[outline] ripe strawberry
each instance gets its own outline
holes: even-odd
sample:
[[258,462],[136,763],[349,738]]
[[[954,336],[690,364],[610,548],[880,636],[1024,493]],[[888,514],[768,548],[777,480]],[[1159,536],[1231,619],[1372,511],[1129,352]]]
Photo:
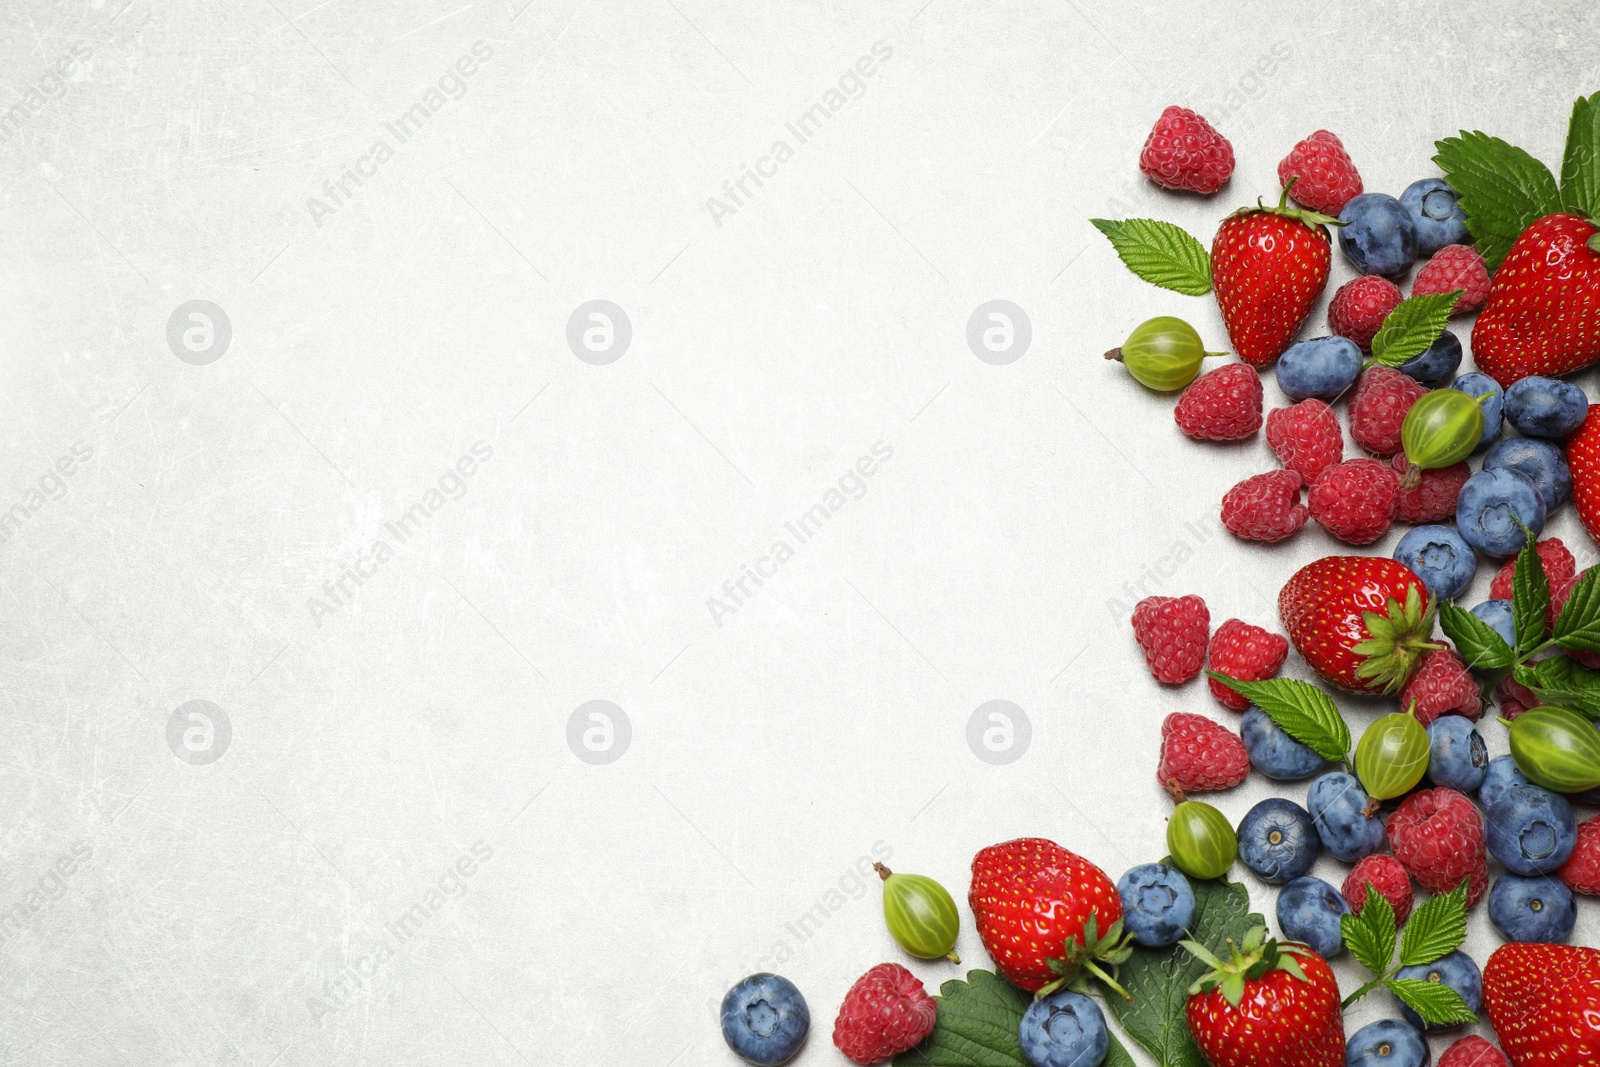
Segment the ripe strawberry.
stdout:
[[853,984],[842,1003],[833,1032],[833,1042],[847,1058],[858,1064],[869,1065],[887,1060],[916,1046],[933,1030],[937,1015],[937,1003],[927,993],[921,981],[900,964],[884,963],[871,968]]
[[1262,423],[1263,388],[1259,375],[1252,367],[1237,363],[1225,365],[1201,375],[1183,391],[1174,410],[1175,420],[1183,432],[1196,439],[1224,441],[1240,440],[1254,435]]
[[[1542,562],[1548,580],[1553,589],[1557,582],[1573,578],[1576,573],[1575,560],[1571,552],[1559,538],[1552,537],[1536,541],[1535,548]],[[1491,598],[1511,599],[1513,595],[1513,580],[1516,562],[1514,558],[1505,564],[1492,580],[1489,594]]]
[[1356,384],[1348,409],[1351,437],[1361,447],[1377,456],[1390,456],[1402,448],[1401,431],[1403,422],[1412,405],[1426,393],[1428,389],[1409,376],[1393,368],[1375,365],[1362,373]]
[[1308,520],[1310,513],[1299,497],[1303,481],[1301,475],[1291,470],[1270,471],[1247,478],[1231,488],[1223,498],[1221,509],[1221,521],[1230,532],[1245,540],[1269,543],[1282,540],[1296,533]]
[[1248,776],[1250,765],[1248,753],[1240,736],[1204,716],[1186,713],[1172,713],[1163,721],[1161,752],[1157,772],[1157,782],[1174,794],[1228,789],[1238,784]]
[[1580,519],[1592,538],[1600,542],[1600,413],[1600,405],[1591,405],[1586,420],[1567,441],[1567,458],[1572,475],[1574,503]]
[[1144,144],[1139,161],[1140,170],[1151,180],[1168,189],[1193,191],[1205,194],[1214,193],[1227,181],[1234,169],[1235,159],[1231,144],[1206,119],[1190,109],[1169,105],[1163,111]]
[[1382,536],[1391,526],[1398,507],[1402,479],[1387,463],[1371,459],[1354,459],[1330,466],[1319,475],[1308,491],[1307,504],[1312,518],[1336,537],[1352,545],[1368,544]]
[[968,899],[979,936],[1001,975],[1024,991],[1043,992],[1072,979],[1083,969],[1109,980],[1107,964],[1112,968],[1127,959],[1130,952],[1122,937],[1122,905],[1115,885],[1098,866],[1051,841],[1039,838],[1020,838],[982,849],[974,858]]
[[1403,452],[1398,452],[1390,463],[1402,480],[1396,520],[1413,524],[1431,523],[1454,518],[1461,489],[1472,473],[1470,466],[1464,461],[1445,468],[1420,470],[1416,484],[1407,488],[1405,476],[1410,469],[1410,462]]
[[1404,924],[1412,911],[1414,896],[1411,880],[1403,865],[1391,855],[1378,854],[1365,857],[1355,864],[1342,884],[1341,893],[1353,912],[1359,915],[1365,905],[1368,884],[1391,905],[1395,913],[1397,924]]
[[1482,307],[1490,288],[1490,280],[1483,257],[1472,247],[1464,245],[1449,245],[1439,250],[1419,272],[1413,284],[1412,295],[1417,296],[1462,291],[1452,310],[1452,314],[1464,314]]
[[1439,1058],[1435,1067],[1508,1067],[1508,1062],[1501,1051],[1485,1039],[1476,1035],[1468,1035],[1452,1043]]
[[1287,186],[1293,182],[1290,192],[1296,202],[1314,210],[1337,216],[1349,200],[1363,191],[1362,180],[1339,138],[1328,130],[1318,130],[1298,143],[1278,165],[1278,183]]
[[1288,346],[1327,284],[1331,260],[1330,241],[1325,224],[1338,221],[1326,215],[1287,207],[1287,190],[1276,208],[1243,208],[1222,222],[1212,245],[1213,286],[1232,345],[1246,363],[1259,367],[1272,363]]
[[1382,557],[1331,556],[1312,562],[1295,573],[1279,592],[1278,608],[1288,636],[1301,655],[1322,678],[1334,685],[1357,693],[1397,692],[1411,676],[1426,651],[1443,646],[1431,642],[1435,609],[1421,579],[1403,563]]
[[1336,415],[1330,406],[1320,399],[1310,398],[1284,408],[1275,409],[1266,415],[1266,439],[1284,468],[1298,473],[1308,485],[1326,468],[1343,459],[1343,433]]
[[1416,671],[1400,691],[1400,704],[1426,726],[1444,714],[1457,714],[1476,722],[1482,712],[1482,697],[1476,681],[1459,655],[1451,649],[1439,649],[1425,653]]
[[1400,803],[1386,825],[1393,853],[1418,884],[1431,893],[1447,892],[1468,881],[1467,908],[1475,907],[1487,886],[1487,861],[1483,815],[1463,793],[1442,787],[1413,792]]
[[1355,342],[1363,351],[1370,351],[1372,341],[1386,316],[1403,300],[1403,294],[1392,281],[1379,275],[1365,275],[1356,278],[1337,289],[1328,307],[1329,328],[1332,333]]
[[[1211,639],[1207,654],[1210,670],[1244,681],[1257,681],[1273,677],[1281,668],[1287,657],[1289,643],[1285,637],[1237,619],[1229,619],[1217,628]],[[1227,707],[1237,711],[1244,711],[1250,704],[1246,698],[1215,679],[1208,679],[1208,684],[1214,696]]]
[[1576,893],[1588,895],[1600,895],[1600,817],[1596,817],[1577,824],[1577,843],[1570,857],[1555,874]]
[[1176,598],[1159,596],[1146,597],[1135,606],[1131,619],[1136,639],[1143,649],[1149,670],[1158,681],[1169,684],[1183,684],[1196,677],[1203,666],[1209,634],[1209,612],[1203,600],[1195,594]]
[[1600,949],[1556,944],[1507,943],[1493,951],[1483,971],[1484,1002],[1499,1043],[1516,1067],[1592,1067],[1600,1063]]
[[1536,220],[1515,240],[1492,280],[1486,305],[1472,328],[1471,345],[1477,367],[1505,386],[1529,375],[1558,376],[1600,361],[1600,240],[1594,225],[1574,215],[1558,213]]
[[1267,940],[1265,927],[1254,927],[1239,946],[1230,943],[1230,959],[1222,960],[1195,942],[1185,942],[1185,947],[1213,968],[1192,985],[1185,1009],[1190,1031],[1205,1060],[1214,1067],[1345,1067],[1345,1042],[1339,991],[1334,975],[1324,958],[1305,945]]

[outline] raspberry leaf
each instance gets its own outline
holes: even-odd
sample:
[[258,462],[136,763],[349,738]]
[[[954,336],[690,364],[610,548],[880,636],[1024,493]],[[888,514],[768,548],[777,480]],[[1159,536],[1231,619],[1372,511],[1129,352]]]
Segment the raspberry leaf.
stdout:
[[1200,296],[1210,292],[1212,286],[1210,256],[1199,241],[1180,227],[1165,221],[1149,219],[1112,220],[1090,219],[1091,223],[1107,237],[1119,257],[1137,276],[1155,285],[1188,295]]
[[[1486,671],[1501,670],[1512,666],[1516,658],[1515,652],[1499,633],[1471,612],[1451,602],[1446,601],[1439,604],[1439,622],[1444,632],[1468,666]],[[1600,620],[1597,620],[1596,637],[1600,641]]]
[[1426,294],[1402,300],[1385,318],[1372,342],[1373,361],[1384,366],[1396,367],[1422,354],[1440,337],[1448,323],[1450,315],[1462,290],[1446,293]]
[[1445,1026],[1475,1023],[1479,1021],[1456,990],[1444,984],[1423,979],[1388,979],[1385,984],[1399,999],[1414,1011],[1429,1026]]
[[1600,568],[1590,568],[1572,589],[1555,626],[1554,637],[1561,648],[1600,652]]
[[1556,656],[1534,663],[1518,665],[1512,674],[1515,680],[1530,689],[1544,702],[1568,708],[1593,718],[1600,719],[1600,671],[1584,668],[1566,656]]
[[1292,737],[1329,761],[1338,762],[1345,760],[1351,744],[1350,732],[1334,701],[1317,686],[1296,679],[1276,678],[1260,681],[1241,681],[1217,672],[1207,671],[1207,676],[1224,684],[1258,706],[1277,725]]
[[1456,950],[1465,941],[1467,917],[1466,906],[1467,883],[1463,882],[1455,890],[1432,896],[1415,909],[1400,941],[1400,966],[1413,966],[1432,962]]
[[1513,575],[1513,619],[1518,654],[1527,654],[1544,639],[1550,598],[1548,579],[1541,558],[1536,549],[1534,537],[1530,533],[1518,554]]
[[1397,935],[1395,913],[1391,904],[1368,882],[1365,902],[1359,914],[1347,914],[1341,917],[1341,929],[1345,943],[1358,963],[1375,974],[1383,975],[1388,972],[1395,948]]
[[1562,200],[1550,170],[1523,150],[1479,131],[1461,131],[1460,136],[1437,141],[1434,162],[1442,169],[1449,184],[1460,196],[1460,202],[1467,215],[1468,228],[1491,273],[1497,268],[1518,235],[1536,219],[1561,210]]
[[1587,98],[1579,98],[1574,104],[1570,120],[1561,177],[1561,194],[1563,205],[1573,213],[1592,218],[1600,216],[1600,92]]

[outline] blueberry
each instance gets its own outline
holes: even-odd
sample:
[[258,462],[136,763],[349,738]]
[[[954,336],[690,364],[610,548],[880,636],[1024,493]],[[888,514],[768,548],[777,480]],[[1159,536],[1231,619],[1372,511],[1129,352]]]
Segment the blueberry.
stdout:
[[1445,330],[1426,351],[1400,365],[1398,369],[1422,384],[1432,387],[1442,385],[1454,376],[1462,361],[1462,348],[1460,340],[1450,330]]
[[723,1035],[730,1048],[744,1060],[759,1067],[775,1067],[791,1059],[801,1047],[808,1031],[810,1019],[808,1007],[799,990],[788,979],[769,973],[758,973],[741,980],[726,993],[721,1006],[721,1026]]
[[1503,874],[1493,883],[1488,896],[1488,910],[1492,923],[1508,940],[1535,943],[1565,942],[1575,928],[1576,908],[1573,892],[1557,878],[1548,876],[1531,877]]
[[1481,399],[1480,405],[1485,422],[1484,430],[1479,447],[1486,445],[1499,436],[1502,430],[1504,395],[1501,386],[1487,374],[1473,372],[1458,377],[1449,387],[1466,393],[1470,396]]
[[[1456,990],[1471,1011],[1476,1013],[1482,1009],[1483,992],[1482,975],[1476,963],[1464,953],[1457,950],[1431,963],[1399,968],[1396,978],[1425,980],[1444,984]],[[1426,1027],[1413,1011],[1401,1004],[1401,1013],[1405,1020],[1425,1032],[1433,1033],[1455,1028],[1453,1026]]]
[[1352,863],[1378,850],[1384,839],[1384,826],[1381,819],[1364,813],[1371,800],[1357,778],[1346,772],[1335,771],[1323,775],[1315,780],[1309,790],[1307,804],[1320,840],[1328,853],[1343,862]]
[[1413,183],[1404,190],[1399,200],[1411,217],[1418,239],[1418,251],[1422,256],[1430,257],[1446,245],[1470,243],[1465,211],[1459,204],[1459,194],[1442,179],[1428,178]]
[[1423,1035],[1416,1027],[1397,1019],[1383,1019],[1364,1026],[1349,1037],[1346,1045],[1345,1062],[1348,1067],[1429,1067],[1431,1060],[1429,1048]]
[[1545,874],[1555,870],[1570,856],[1576,844],[1576,821],[1571,804],[1565,797],[1535,785],[1516,785],[1500,795],[1488,809],[1486,824],[1486,841],[1490,852],[1512,873],[1528,876]]
[[1484,739],[1469,720],[1457,715],[1443,715],[1427,727],[1430,745],[1428,776],[1434,784],[1467,793],[1475,792],[1481,787],[1488,770],[1489,762]]
[[1476,572],[1477,558],[1473,550],[1454,527],[1443,525],[1416,526],[1404,535],[1394,550],[1394,558],[1415,572],[1435,599],[1452,599],[1466,590]]
[[1511,600],[1494,598],[1485,601],[1472,608],[1471,612],[1497,632],[1510,646],[1515,647],[1514,625]]
[[1305,943],[1325,958],[1333,958],[1344,950],[1340,918],[1350,912],[1349,906],[1338,889],[1322,879],[1305,875],[1288,883],[1280,892],[1276,907],[1276,913],[1280,929],[1289,940]]
[[1342,251],[1359,274],[1382,274],[1392,277],[1404,274],[1416,260],[1418,252],[1418,235],[1410,214],[1397,199],[1386,194],[1366,193],[1349,200],[1338,217],[1345,224],[1338,228],[1339,243]]
[[1308,873],[1321,852],[1321,843],[1309,812],[1284,798],[1272,797],[1260,802],[1249,810],[1239,824],[1237,836],[1240,860],[1267,883],[1281,885]]
[[1536,488],[1548,514],[1568,501],[1572,493],[1572,478],[1570,468],[1561,447],[1543,439],[1530,437],[1513,437],[1497,442],[1489,451],[1483,461],[1483,470],[1512,470],[1528,479]]
[[1089,996],[1061,989],[1028,1005],[1019,1025],[1019,1043],[1028,1062],[1033,1067],[1099,1067],[1108,1053],[1109,1037],[1102,1011]]
[[1185,876],[1174,867],[1165,864],[1149,863],[1130,868],[1116,884],[1123,908],[1124,928],[1138,944],[1153,948],[1174,945],[1190,927],[1196,908],[1196,901],[1191,885]]
[[1512,787],[1532,784],[1521,772],[1511,755],[1503,755],[1491,759],[1484,780],[1478,790],[1478,800],[1481,808],[1486,811],[1493,807]]
[[1321,770],[1325,763],[1324,759],[1309,747],[1295,740],[1258,707],[1251,705],[1244,713],[1241,732],[1252,768],[1271,778],[1279,780],[1295,780],[1307,778]]
[[1290,346],[1280,357],[1276,366],[1277,382],[1284,393],[1295,400],[1316,397],[1331,400],[1349,388],[1361,370],[1364,359],[1361,349],[1352,341],[1344,337],[1328,336],[1300,341]]
[[1546,438],[1564,438],[1576,430],[1585,420],[1588,410],[1588,398],[1580,387],[1565,380],[1534,376],[1518,380],[1506,391],[1504,415],[1518,431],[1528,436]]
[[1510,557],[1520,550],[1528,536],[1523,527],[1537,535],[1543,528],[1547,510],[1543,499],[1533,482],[1519,472],[1504,467],[1496,469],[1484,469],[1472,475],[1462,487],[1457,503],[1457,527],[1464,539],[1482,554],[1495,557]]

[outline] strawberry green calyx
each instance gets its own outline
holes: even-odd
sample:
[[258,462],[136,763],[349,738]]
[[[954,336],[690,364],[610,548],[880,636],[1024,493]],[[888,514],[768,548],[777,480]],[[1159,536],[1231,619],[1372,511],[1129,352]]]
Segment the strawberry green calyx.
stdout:
[[1411,676],[1426,652],[1446,647],[1432,640],[1436,609],[1430,600],[1425,610],[1419,586],[1414,584],[1408,588],[1404,605],[1388,597],[1385,615],[1364,611],[1362,618],[1370,637],[1352,647],[1351,651],[1365,658],[1355,673],[1371,688],[1386,693],[1397,692]]
[[1283,944],[1268,938],[1266,926],[1256,926],[1250,930],[1241,944],[1228,939],[1229,958],[1223,961],[1203,945],[1191,940],[1179,942],[1185,949],[1212,968],[1199,977],[1188,989],[1190,996],[1220,990],[1230,1006],[1238,1007],[1247,982],[1257,980],[1272,971],[1283,970],[1302,981],[1309,981],[1296,957],[1308,951],[1302,945]]
[[1132,936],[1124,932],[1122,919],[1117,919],[1101,935],[1098,914],[1091,912],[1083,927],[1081,938],[1071,938],[1066,941],[1062,958],[1048,960],[1049,967],[1060,977],[1037,990],[1036,1000],[1049,995],[1065,985],[1079,991],[1087,992],[1087,977],[1092,975],[1125,999],[1131,1001],[1133,997],[1115,980],[1116,970],[1132,956]]
[[1309,209],[1290,207],[1288,201],[1289,194],[1298,177],[1293,177],[1282,191],[1279,204],[1275,207],[1267,207],[1259,197],[1255,207],[1243,207],[1234,212],[1229,218],[1239,217],[1262,213],[1270,213],[1299,221],[1314,229],[1319,225],[1342,226],[1347,224],[1337,218]]
[[[1592,251],[1600,254],[1600,232],[1595,233],[1586,241],[1586,246]],[[1586,220],[1596,225],[1600,225],[1600,223],[1593,220]]]

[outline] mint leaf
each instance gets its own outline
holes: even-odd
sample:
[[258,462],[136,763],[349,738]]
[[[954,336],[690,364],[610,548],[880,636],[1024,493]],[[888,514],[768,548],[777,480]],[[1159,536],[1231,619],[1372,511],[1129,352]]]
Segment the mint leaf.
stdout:
[[1397,921],[1393,906],[1368,882],[1365,901],[1359,914],[1347,914],[1341,917],[1341,929],[1344,940],[1356,961],[1368,970],[1379,975],[1387,973],[1395,949]]
[[1513,618],[1518,654],[1527,653],[1542,641],[1545,635],[1550,595],[1548,581],[1541,558],[1537,552],[1533,535],[1529,533],[1522,548],[1517,555],[1513,577]]
[[1426,294],[1405,299],[1386,316],[1372,342],[1373,361],[1385,366],[1398,366],[1423,353],[1438,339],[1444,330],[1461,291],[1457,290],[1449,293]]
[[1466,905],[1467,885],[1465,881],[1454,890],[1430,897],[1413,911],[1400,942],[1400,965],[1411,966],[1430,963],[1456,950],[1465,941],[1467,920]]
[[1521,149],[1478,131],[1461,131],[1460,135],[1435,142],[1438,153],[1433,159],[1460,197],[1470,231],[1491,272],[1497,268],[1517,236],[1536,219],[1560,210],[1562,202],[1550,169]]
[[1554,635],[1561,648],[1600,652],[1600,568],[1589,568],[1572,590],[1555,625]]
[[1389,979],[1384,984],[1430,1026],[1445,1026],[1476,1023],[1479,1018],[1468,1007],[1458,992],[1445,984],[1422,979]]
[[1137,276],[1155,285],[1189,295],[1199,296],[1210,292],[1212,286],[1210,256],[1198,240],[1176,225],[1165,221],[1149,219],[1111,220],[1091,218],[1090,222],[1108,238],[1119,257]]
[[1224,684],[1255,704],[1289,735],[1330,761],[1343,761],[1347,756],[1351,741],[1349,730],[1333,700],[1318,687],[1303,681],[1281,678],[1250,682],[1238,680],[1217,672],[1207,671],[1207,676]]
[[1574,104],[1570,120],[1561,177],[1561,196],[1563,205],[1571,212],[1588,217],[1600,216],[1600,92],[1590,97],[1578,99]]
[[[1438,618],[1442,629],[1468,666],[1484,670],[1499,670],[1512,666],[1516,654],[1499,633],[1470,611],[1447,600],[1438,604]],[[1600,626],[1597,626],[1597,639],[1600,639]]]
[[1512,674],[1515,680],[1532,690],[1544,702],[1565,707],[1593,718],[1600,719],[1600,672],[1583,667],[1566,656],[1555,656],[1535,663],[1518,665]]

